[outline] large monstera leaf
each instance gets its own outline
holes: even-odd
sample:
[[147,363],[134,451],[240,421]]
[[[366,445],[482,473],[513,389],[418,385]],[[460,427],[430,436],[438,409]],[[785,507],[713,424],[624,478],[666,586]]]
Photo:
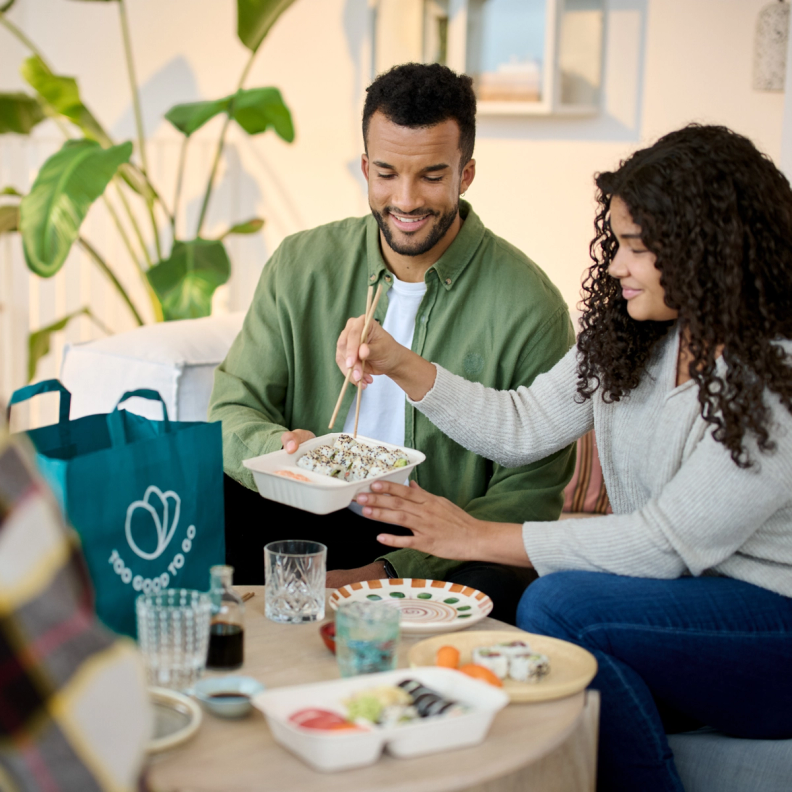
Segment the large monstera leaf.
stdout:
[[132,151],[132,142],[104,149],[97,142],[83,139],[67,141],[64,146],[44,163],[28,195],[23,198],[20,205],[20,223],[25,257],[30,270],[43,277],[50,277],[58,271],[65,261],[72,245],[78,236],[80,227],[92,203],[102,194],[120,165],[129,161]]
[[262,133],[271,127],[285,142],[293,142],[295,135],[291,114],[278,89],[269,87],[241,90],[233,95],[216,100],[176,105],[164,116],[167,120],[188,137],[219,113],[229,113],[247,133],[253,135]]
[[292,4],[295,0],[237,0],[237,32],[239,38],[245,46],[253,52],[257,51],[263,40],[282,13]]
[[39,123],[44,119],[44,113],[39,103],[35,98],[20,92],[14,93],[0,93],[0,134],[8,133],[27,134]]
[[159,263],[146,272],[146,276],[161,302],[165,321],[208,316],[211,312],[211,304],[214,291],[229,279],[231,268],[230,261],[223,243],[217,240],[196,239],[186,242],[175,242],[169,259]]
[[39,56],[32,56],[23,62],[21,73],[24,78],[53,110],[66,117],[79,127],[87,137],[108,146],[111,142],[109,137],[101,125],[81,100],[76,80],[72,78],[53,74]]

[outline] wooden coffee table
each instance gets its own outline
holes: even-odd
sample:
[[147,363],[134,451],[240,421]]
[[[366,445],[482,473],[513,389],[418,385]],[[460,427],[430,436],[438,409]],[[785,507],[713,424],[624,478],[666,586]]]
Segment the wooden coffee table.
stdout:
[[[498,714],[486,739],[480,746],[410,759],[397,759],[386,754],[373,766],[335,773],[319,773],[275,742],[262,714],[255,710],[249,717],[236,721],[219,719],[206,712],[197,736],[182,746],[152,757],[149,772],[149,785],[160,792],[354,792],[508,792],[533,789],[545,792],[587,792],[595,789],[599,697],[596,691],[585,691],[563,699],[535,704],[511,704]],[[317,625],[276,625],[264,616],[264,587],[238,587],[239,592],[254,591],[256,596],[246,603],[245,664],[237,673],[254,677],[270,688],[335,679],[339,677],[335,661],[322,642]],[[399,654],[399,667],[407,667],[407,650],[424,636],[403,636]],[[474,629],[511,629],[501,622],[485,618]]]

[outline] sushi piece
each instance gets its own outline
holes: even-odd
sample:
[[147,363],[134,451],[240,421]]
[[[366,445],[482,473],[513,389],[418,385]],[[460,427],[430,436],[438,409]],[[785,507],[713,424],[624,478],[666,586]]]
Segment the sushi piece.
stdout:
[[499,679],[503,679],[507,677],[509,672],[509,658],[495,647],[492,646],[488,647],[478,647],[473,650],[472,655],[472,663],[483,666],[493,672]]
[[531,651],[531,647],[527,642],[520,640],[515,640],[508,642],[501,642],[492,647],[495,650],[502,653],[508,657],[532,652]]
[[332,460],[335,454],[335,449],[330,445],[322,445],[314,449],[309,453],[317,457],[323,458],[327,459]]
[[346,481],[360,481],[366,479],[369,474],[369,463],[367,459],[361,456],[357,456],[353,460],[346,474]]
[[550,667],[549,661],[546,655],[537,653],[526,652],[526,653],[514,655],[509,658],[509,676],[514,680],[520,682],[537,682],[543,677],[549,673]]
[[367,478],[371,478],[382,474],[390,472],[390,468],[389,468],[381,462],[375,461],[369,465]]
[[351,436],[346,434],[342,434],[336,439],[333,447],[337,451],[349,452],[357,448],[359,445],[355,439]]
[[331,477],[337,477],[341,471],[341,467],[334,462],[324,459],[317,459],[307,454],[297,460],[297,466],[307,470]]
[[466,708],[457,703],[445,698],[416,680],[408,679],[398,683],[398,687],[403,688],[410,696],[419,716],[423,718],[439,715],[446,715],[461,714]]

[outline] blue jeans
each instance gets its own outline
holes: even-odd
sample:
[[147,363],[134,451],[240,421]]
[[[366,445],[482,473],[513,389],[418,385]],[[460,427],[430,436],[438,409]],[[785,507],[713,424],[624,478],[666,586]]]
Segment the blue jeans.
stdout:
[[566,571],[543,576],[528,587],[518,607],[517,625],[524,630],[560,638],[584,647],[596,657],[599,668],[591,686],[601,692],[598,788],[604,792],[683,792],[665,733],[709,725],[730,735],[747,738],[783,739],[792,737],[792,599],[747,583],[723,577],[682,578],[674,580],[632,578],[592,572]]

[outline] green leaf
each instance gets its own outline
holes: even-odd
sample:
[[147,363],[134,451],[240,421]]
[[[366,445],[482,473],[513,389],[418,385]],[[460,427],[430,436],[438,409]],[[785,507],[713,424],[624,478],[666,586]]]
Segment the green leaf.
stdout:
[[54,111],[66,117],[79,127],[88,138],[95,140],[106,146],[111,146],[111,139],[90,111],[82,102],[75,78],[54,75],[39,56],[34,55],[24,61],[20,71],[23,77]]
[[229,279],[231,267],[229,258],[221,241],[215,240],[194,239],[188,242],[175,242],[170,258],[159,263],[145,273],[150,283],[161,302],[166,320],[204,317],[211,313],[211,302],[214,291]]
[[19,230],[19,206],[0,206],[0,235],[7,233],[14,232]]
[[0,93],[0,134],[8,133],[27,134],[40,122],[45,118],[44,113],[37,99],[20,92],[13,93]]
[[174,106],[165,114],[165,118],[180,131],[188,137],[212,118],[221,113],[226,112],[230,101],[230,96],[219,100],[181,104]]
[[22,193],[12,186],[7,186],[0,191],[0,195],[8,195],[20,197],[24,197]]
[[244,45],[253,52],[256,52],[268,32],[283,12],[292,4],[295,0],[237,0],[237,30],[238,36]]
[[295,134],[290,112],[283,101],[280,91],[276,88],[266,87],[239,91],[234,97],[232,108],[233,117],[245,131],[252,135],[262,133],[271,126],[280,137],[287,142],[293,142]]
[[20,227],[26,261],[30,270],[43,277],[50,277],[58,271],[65,261],[73,242],[78,238],[80,226],[93,202],[102,194],[120,165],[129,161],[132,151],[131,141],[104,150],[97,142],[83,139],[69,141],[43,164],[29,194],[22,199],[20,206]]
[[49,353],[51,336],[55,333],[64,329],[72,319],[80,315],[92,315],[89,308],[85,307],[72,313],[48,326],[30,334],[28,338],[28,383],[34,379],[38,361]]
[[0,6],[0,13],[6,13],[14,4],[16,0],[8,0],[4,5]]
[[258,232],[264,225],[265,221],[260,218],[253,218],[242,223],[234,225],[225,232],[220,238],[221,240],[229,235],[236,234],[250,234]]

